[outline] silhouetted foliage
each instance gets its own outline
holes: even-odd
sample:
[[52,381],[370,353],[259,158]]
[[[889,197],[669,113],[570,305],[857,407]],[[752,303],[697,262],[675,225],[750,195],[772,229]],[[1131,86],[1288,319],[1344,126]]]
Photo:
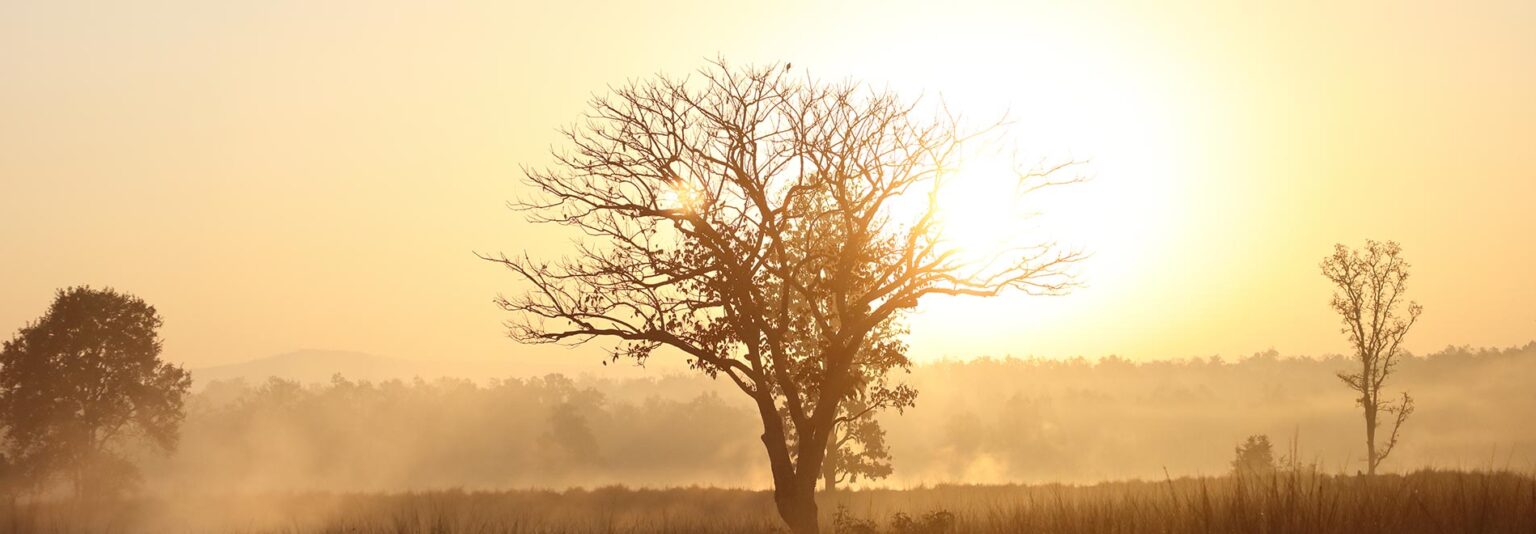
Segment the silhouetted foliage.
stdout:
[[[965,261],[937,215],[964,145],[977,134],[964,131],[953,116],[928,117],[895,96],[850,83],[828,84],[791,78],[783,66],[736,70],[718,62],[693,80],[662,77],[623,86],[593,101],[585,120],[564,132],[566,147],[556,151],[554,168],[526,170],[535,198],[514,205],[534,222],[564,225],[592,238],[578,246],[575,257],[561,262],[495,257],[533,288],[498,303],[518,316],[510,329],[515,338],[528,343],[582,343],[600,338],[617,341],[611,357],[644,361],[660,348],[680,351],[699,372],[729,379],[756,404],[782,518],[797,532],[817,532],[814,492],[843,402],[859,398],[873,407],[912,397],[886,378],[890,370],[907,368],[902,316],[930,295],[992,296],[1009,289],[1056,294],[1069,285],[1061,267],[1078,257],[1039,244],[1000,245],[991,258]],[[1054,168],[1018,173],[1020,194],[1051,184]],[[905,199],[916,199],[911,210],[900,209]]]
[[553,400],[552,408],[548,416],[547,429],[543,436],[544,444],[552,449],[562,460],[592,466],[601,465],[603,457],[589,422],[589,415],[599,410],[603,400],[601,395],[592,389],[578,390],[569,379],[558,375],[552,375],[545,378],[546,382],[553,386],[561,395]]
[[1276,465],[1272,445],[1267,435],[1260,435],[1250,436],[1235,448],[1235,457],[1232,463],[1232,468],[1235,473],[1241,475],[1269,474],[1276,470]]
[[[1385,382],[1394,372],[1402,352],[1401,342],[1421,314],[1423,308],[1415,302],[1406,302],[1406,316],[1401,308],[1410,266],[1401,256],[1401,248],[1396,242],[1367,241],[1363,249],[1353,250],[1342,244],[1336,245],[1335,252],[1321,263],[1322,272],[1337,288],[1330,303],[1341,318],[1360,370],[1356,372],[1339,372],[1338,377],[1359,395],[1357,402],[1363,409],[1367,449],[1367,474],[1375,474],[1378,466],[1397,446],[1401,425],[1414,410],[1413,398],[1405,391],[1398,400],[1382,399],[1381,391]],[[1382,412],[1392,418],[1391,429],[1385,444],[1377,447],[1377,432]]]
[[0,353],[0,423],[6,431],[5,451],[20,476],[35,488],[46,484],[56,475],[65,475],[77,493],[106,493],[127,487],[137,481],[137,469],[120,454],[125,442],[139,437],[165,453],[174,450],[183,413],[183,398],[192,383],[186,370],[160,360],[161,342],[156,331],[163,323],[155,309],[137,297],[112,291],[77,287],[59,291],[48,311],[35,322],[21,329]]
[[915,519],[904,512],[897,512],[892,517],[888,532],[895,534],[946,534],[955,531],[955,515],[945,510],[937,510],[925,513]]
[[839,505],[835,511],[832,523],[834,534],[875,534],[879,532],[877,524],[872,520],[859,518],[850,513],[845,505]]
[[878,411],[858,401],[848,401],[843,408],[844,415],[840,416],[827,445],[828,449],[823,466],[823,482],[825,490],[835,490],[839,484],[858,482],[860,478],[875,480],[885,478],[893,472],[890,461],[891,456],[886,444],[885,431],[875,417]]

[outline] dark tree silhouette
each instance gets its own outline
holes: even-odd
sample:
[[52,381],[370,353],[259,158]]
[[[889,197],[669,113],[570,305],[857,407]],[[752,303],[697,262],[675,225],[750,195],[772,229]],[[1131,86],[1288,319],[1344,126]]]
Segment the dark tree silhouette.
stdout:
[[603,401],[602,395],[592,390],[578,390],[570,379],[560,375],[545,376],[545,383],[552,389],[554,406],[547,419],[548,428],[543,437],[543,443],[564,460],[577,460],[586,465],[602,464],[598,443],[592,431],[586,413],[598,411]]
[[[945,232],[939,211],[963,145],[991,128],[964,133],[953,115],[920,113],[916,105],[853,83],[829,84],[791,78],[783,66],[737,70],[720,62],[688,80],[660,77],[615,88],[610,96],[595,97],[584,121],[563,132],[568,146],[553,153],[557,164],[547,169],[524,169],[534,198],[513,204],[534,222],[560,224],[585,234],[572,257],[554,263],[530,258],[484,257],[507,266],[531,287],[526,293],[497,301],[517,317],[509,324],[513,338],[530,343],[582,343],[600,338],[617,340],[609,356],[642,362],[660,348],[681,351],[693,368],[712,377],[724,375],[752,399],[761,419],[779,513],[794,532],[818,532],[815,488],[845,400],[910,397],[909,390],[887,383],[888,371],[907,368],[902,317],[923,299],[935,295],[993,296],[1010,289],[1033,293],[1061,293],[1072,282],[1062,268],[1079,256],[1038,242],[998,248],[987,260],[963,254]],[[1064,165],[1018,173],[1018,195],[1065,180],[1051,178]]]
[[890,453],[885,444],[885,431],[874,416],[878,407],[869,405],[857,399],[846,401],[828,442],[826,456],[823,463],[823,486],[826,491],[835,490],[839,484],[857,482],[860,478],[871,479],[883,479],[893,472],[890,462]]
[[1231,466],[1236,474],[1243,475],[1265,474],[1275,472],[1276,466],[1272,444],[1268,436],[1263,434],[1250,436],[1235,448],[1235,456]]
[[[1422,307],[1414,302],[1406,303],[1406,316],[1402,307],[1409,265],[1401,256],[1399,243],[1368,240],[1364,249],[1353,250],[1342,244],[1336,245],[1334,253],[1321,263],[1322,273],[1337,287],[1330,303],[1344,324],[1341,332],[1347,334],[1360,367],[1358,372],[1340,372],[1338,377],[1359,395],[1357,402],[1363,409],[1367,449],[1367,473],[1374,475],[1378,466],[1391,452],[1397,443],[1401,426],[1414,409],[1413,398],[1405,391],[1398,400],[1382,400],[1381,391],[1384,383],[1393,373],[1402,353],[1401,342],[1422,312]],[[1382,412],[1394,419],[1385,445],[1377,447],[1377,432]]]
[[76,287],[59,291],[45,315],[21,330],[0,351],[0,423],[6,430],[5,450],[27,481],[40,486],[61,475],[67,477],[77,495],[109,490],[135,478],[137,471],[119,451],[128,439],[143,438],[165,452],[174,449],[183,415],[183,399],[190,385],[190,375],[181,368],[158,359],[162,344],[156,331],[163,324],[155,309],[138,298],[113,291]]

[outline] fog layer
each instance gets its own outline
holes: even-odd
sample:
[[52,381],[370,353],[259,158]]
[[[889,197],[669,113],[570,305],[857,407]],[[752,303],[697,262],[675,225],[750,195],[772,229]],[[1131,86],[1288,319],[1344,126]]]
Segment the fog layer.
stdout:
[[[556,488],[618,484],[634,486],[704,485],[757,488],[770,486],[755,413],[731,384],[692,377],[614,380],[552,376],[477,382],[461,379],[370,382],[336,378],[328,383],[218,381],[203,385],[190,401],[179,450],[169,457],[143,457],[145,488],[174,491],[397,490],[443,488]],[[896,474],[873,484],[900,487],[934,483],[1070,482],[1223,473],[1239,440],[1254,434],[1268,434],[1282,453],[1330,472],[1352,473],[1363,467],[1363,422],[1349,390],[1334,375],[1350,367],[1347,358],[1290,358],[1266,352],[1231,362],[1218,359],[1136,363],[1117,358],[1086,360],[983,359],[922,365],[903,378],[921,391],[916,409],[883,415]],[[1406,358],[1387,391],[1408,390],[1417,400],[1418,410],[1405,426],[1402,441],[1383,466],[1388,472],[1430,467],[1493,467],[1529,470],[1536,466],[1536,387],[1536,343],[1508,350],[1449,349],[1429,356]]]

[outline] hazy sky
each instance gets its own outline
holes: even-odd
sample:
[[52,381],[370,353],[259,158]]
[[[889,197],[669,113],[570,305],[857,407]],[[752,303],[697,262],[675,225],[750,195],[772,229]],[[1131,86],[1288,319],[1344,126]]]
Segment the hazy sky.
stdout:
[[136,293],[162,310],[167,356],[195,367],[244,360],[301,348],[349,349],[409,358],[521,358],[538,366],[577,355],[580,369],[595,369],[595,352],[517,346],[503,336],[493,295],[516,287],[512,276],[473,257],[473,251],[558,254],[563,246],[503,207],[520,193],[519,164],[544,164],[556,128],[577,119],[589,95],[629,78],[690,71],[719,54],[737,63],[783,61],[820,78],[851,78],[943,100],[975,117],[1010,110],[1023,148],[1043,156],[1087,158],[1092,182],[1053,195],[1043,207],[1068,241],[1095,252],[1082,271],[1087,286],[1067,297],[934,301],[915,318],[912,348],[919,358],[1001,355],[1171,357],[1247,354],[1272,347],[1288,354],[1338,352],[1344,348],[1317,264],[1335,242],[1398,239],[1414,267],[1409,293],[1427,309],[1407,346],[1421,352],[1452,344],[1509,345],[1536,339],[1536,236],[1536,2],[1316,2],[1123,2],[913,2],[767,3],[735,7],[719,2],[528,2],[261,1],[0,2],[0,328],[6,337],[43,311],[56,288],[79,283]]

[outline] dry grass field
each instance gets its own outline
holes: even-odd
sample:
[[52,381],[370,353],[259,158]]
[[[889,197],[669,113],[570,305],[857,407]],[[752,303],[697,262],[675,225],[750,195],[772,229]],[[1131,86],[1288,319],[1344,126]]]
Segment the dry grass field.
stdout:
[[[1302,474],[1113,482],[1090,485],[945,486],[899,490],[838,491],[820,496],[825,532],[977,532],[1102,533],[1527,533],[1536,532],[1536,477],[1508,472],[1458,471],[1423,471],[1410,474],[1369,477]],[[468,492],[456,491],[380,494],[276,494],[241,498],[204,495],[176,499],[158,498],[105,503],[12,504],[2,525],[6,532],[72,533],[77,532],[396,533],[645,533],[780,532],[769,492],[696,488],[652,490],[612,487],[592,490]]]

